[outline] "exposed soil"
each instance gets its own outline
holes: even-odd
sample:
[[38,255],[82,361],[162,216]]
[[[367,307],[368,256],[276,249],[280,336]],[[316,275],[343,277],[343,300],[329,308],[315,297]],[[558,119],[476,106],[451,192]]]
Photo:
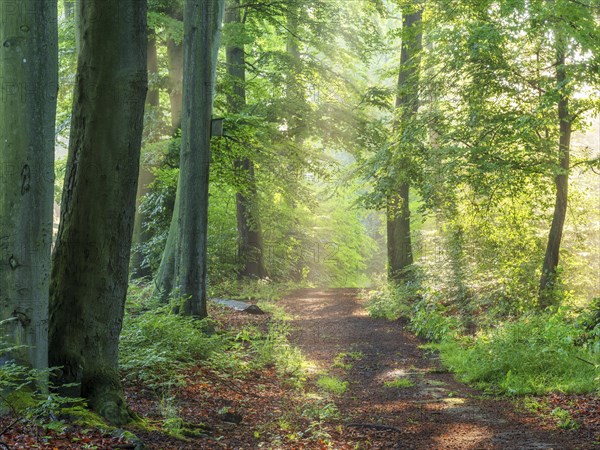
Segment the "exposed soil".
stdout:
[[[368,317],[358,291],[351,289],[303,290],[282,302],[287,312],[294,316],[293,323],[295,330],[290,340],[323,369],[350,382],[347,391],[336,402],[344,418],[344,432],[355,437],[362,448],[401,449],[576,449],[599,448],[593,444],[599,438],[590,430],[571,431],[558,429],[555,424],[523,411],[517,411],[514,403],[505,400],[483,396],[480,392],[456,381],[451,374],[445,373],[436,357],[418,348],[423,342],[407,331],[405,321],[389,321]],[[332,367],[335,360],[340,360],[339,353],[353,353],[357,360],[344,367]],[[384,382],[405,378],[415,384],[411,387],[386,387]],[[358,429],[362,435],[355,436]]]

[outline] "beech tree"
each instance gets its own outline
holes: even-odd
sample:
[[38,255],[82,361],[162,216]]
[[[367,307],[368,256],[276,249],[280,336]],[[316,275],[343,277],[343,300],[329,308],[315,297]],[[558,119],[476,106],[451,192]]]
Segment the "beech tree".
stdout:
[[0,340],[8,339],[8,347],[25,346],[5,355],[24,364],[38,368],[47,368],[47,333],[48,299],[53,212],[55,119],[58,83],[58,60],[57,1],[24,0],[19,2],[1,3],[0,12],[0,206]]
[[181,119],[181,145],[180,168],[175,205],[168,236],[157,278],[157,293],[164,302],[172,293],[183,299],[183,304],[176,308],[182,314],[206,318],[206,298],[207,266],[206,257],[208,214],[208,200],[211,128],[217,62],[225,0],[204,0],[200,2],[188,0],[184,3],[183,78],[183,107]]
[[422,8],[410,13],[407,6],[403,14],[403,19],[401,56],[396,103],[398,118],[394,128],[394,138],[398,143],[392,147],[397,154],[392,158],[393,164],[398,166],[396,173],[397,178],[392,185],[387,204],[387,230],[388,270],[390,279],[400,281],[403,276],[403,270],[413,263],[413,253],[411,239],[409,198],[410,188],[410,153],[416,147],[411,140],[410,126],[414,126],[414,120],[419,107],[418,79],[419,75],[420,54],[422,47],[422,34],[419,28],[421,24]]
[[77,3],[78,27],[80,42],[67,166],[61,208],[61,221],[54,251],[50,295],[49,361],[52,366],[61,366],[58,383],[78,383],[68,393],[86,398],[90,407],[114,424],[122,424],[130,420],[131,416],[124,401],[118,370],[118,342],[122,324],[128,281],[128,268],[135,210],[135,200],[147,84],[146,59],[147,44],[145,2],[136,0],[82,0]]
[[[244,277],[264,278],[267,274],[264,264],[263,242],[257,189],[255,175],[255,164],[249,157],[245,156],[234,162],[238,183],[238,191],[236,195],[236,206],[238,237],[238,259],[241,264],[240,275]],[[236,35],[232,35],[226,49],[227,74],[229,75],[232,86],[228,98],[229,113],[235,115],[243,114],[246,103],[246,65],[243,38],[243,32]],[[225,17],[225,25],[243,27],[241,16],[241,5],[239,0],[229,0]]]
[[210,150],[211,126],[217,62],[224,6],[224,0],[206,0],[200,1],[186,0],[184,4],[184,61],[182,131],[177,220],[178,226],[175,274],[177,293],[184,299],[182,314],[203,317],[207,316],[206,301],[207,264],[206,260]]

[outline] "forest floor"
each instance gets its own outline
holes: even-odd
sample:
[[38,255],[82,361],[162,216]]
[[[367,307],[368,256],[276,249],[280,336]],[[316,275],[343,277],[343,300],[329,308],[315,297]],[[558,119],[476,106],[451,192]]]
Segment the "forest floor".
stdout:
[[[0,439],[12,449],[188,449],[515,449],[596,449],[600,435],[600,402],[596,396],[551,395],[531,401],[529,409],[503,398],[490,397],[457,381],[443,369],[435,355],[421,348],[424,343],[408,331],[406,322],[371,318],[367,315],[360,289],[305,289],[297,291],[276,304],[286,312],[291,331],[289,337],[290,349],[299,348],[309,363],[304,382],[298,383],[298,374],[287,373],[274,365],[266,365],[241,376],[223,369],[216,370],[201,364],[181,372],[180,381],[167,392],[161,393],[143,386],[126,384],[127,402],[144,421],[144,425],[127,427],[145,446],[137,445],[125,431],[72,425],[59,430],[47,429],[24,419],[7,429]],[[225,330],[267,329],[276,322],[270,315],[254,316],[213,306],[210,313]],[[579,427],[575,430],[560,429],[550,412],[558,407],[568,411]],[[0,418],[0,430],[10,424],[10,418]],[[164,433],[168,426],[179,433]],[[537,405],[535,413],[530,412],[531,404]]]
[[[419,348],[425,343],[406,330],[407,324],[405,320],[391,321],[371,318],[367,314],[358,291],[350,289],[339,290],[304,290],[285,300],[282,306],[294,316],[293,325],[297,331],[291,335],[291,342],[299,346],[309,359],[349,382],[347,392],[336,401],[347,430],[360,430],[361,434],[353,436],[362,448],[401,449],[573,449],[598,448],[596,441],[600,436],[597,422],[600,404],[591,398],[581,399],[592,422],[578,430],[563,430],[558,428],[554,420],[529,413],[508,400],[484,396],[480,392],[456,381],[452,375],[444,371],[436,356]],[[340,353],[361,355],[350,368],[330,368]],[[551,396],[541,401],[550,409],[553,404],[572,405],[579,397]],[[394,380],[406,380],[394,388]]]

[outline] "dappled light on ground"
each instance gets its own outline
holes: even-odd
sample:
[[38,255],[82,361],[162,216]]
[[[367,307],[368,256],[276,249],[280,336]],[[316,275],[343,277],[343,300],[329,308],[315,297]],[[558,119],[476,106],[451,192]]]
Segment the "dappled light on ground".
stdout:
[[455,381],[452,375],[444,370],[435,356],[419,349],[421,342],[406,330],[405,322],[370,318],[365,315],[359,289],[334,289],[329,290],[302,290],[285,300],[285,308],[293,317],[292,342],[299,346],[308,357],[318,362],[320,367],[328,368],[328,374],[348,383],[348,388],[334,399],[342,415],[339,423],[348,431],[359,430],[361,435],[360,442],[365,448],[400,449],[444,448],[449,449],[591,448],[592,444],[581,434],[563,431],[524,412],[518,412],[510,401],[483,396],[480,392]]

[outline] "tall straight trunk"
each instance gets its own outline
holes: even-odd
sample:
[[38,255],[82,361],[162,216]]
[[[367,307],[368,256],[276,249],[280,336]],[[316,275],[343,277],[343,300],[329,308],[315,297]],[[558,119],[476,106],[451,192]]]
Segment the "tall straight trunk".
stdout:
[[[136,196],[136,209],[132,244],[131,267],[131,275],[133,279],[150,279],[152,275],[150,268],[144,265],[144,255],[142,247],[150,238],[149,233],[145,230],[144,225],[148,218],[140,210],[140,205],[143,198],[149,191],[148,185],[156,178],[146,165],[141,161],[138,179],[138,186]],[[146,98],[146,106],[151,112],[160,106],[159,89],[155,81],[158,76],[158,56],[156,38],[154,30],[149,30],[148,35],[147,60],[147,66],[149,81],[154,79],[154,83],[149,83],[149,87]],[[156,137],[144,133],[146,142],[156,141]]]
[[179,215],[179,187],[176,193],[175,203],[166,241],[161,260],[155,280],[155,288],[153,294],[162,304],[167,303],[173,291],[175,274],[175,266],[178,228],[177,219]]
[[77,388],[65,389],[66,393],[86,398],[90,407],[115,424],[123,424],[132,418],[125,403],[118,370],[118,341],[121,330],[128,283],[128,273],[143,122],[144,101],[147,87],[146,56],[146,3],[138,0],[80,0],[77,4],[81,42],[74,96],[71,132],[61,211],[61,220],[54,252],[50,294],[50,365],[62,367],[57,383],[77,383]]
[[174,136],[181,127],[181,123],[183,100],[183,49],[183,43],[168,39],[167,44],[168,68],[169,72],[168,87],[171,109],[171,122],[172,126],[171,133]]
[[571,134],[572,128],[569,112],[569,100],[566,88],[567,76],[565,62],[565,41],[559,37],[557,43],[556,80],[560,94],[558,102],[559,140],[559,158],[560,172],[555,176],[556,196],[553,218],[549,234],[545,257],[543,264],[540,284],[539,307],[544,308],[552,305],[551,289],[556,277],[556,271],[559,261],[560,249],[568,203],[568,192],[570,161]]
[[[419,102],[419,72],[420,56],[422,48],[422,32],[415,28],[420,27],[422,16],[422,9],[410,14],[403,14],[403,37],[396,103],[396,107],[399,112],[399,119],[395,127],[395,136],[400,136],[401,146],[404,133],[407,128],[418,112]],[[388,200],[387,211],[387,221],[388,275],[391,280],[398,282],[402,280],[405,268],[413,263],[413,255],[410,232],[410,216],[409,199],[410,187],[408,177],[405,173],[396,191],[392,192]],[[401,172],[406,168],[400,167]]]
[[[235,168],[239,179],[240,187],[236,195],[236,206],[238,237],[238,258],[241,264],[239,275],[243,277],[264,278],[267,274],[264,264],[263,245],[262,233],[254,163],[248,156],[235,161]],[[227,72],[233,85],[232,92],[227,96],[229,113],[234,114],[239,114],[243,112],[246,106],[246,91],[245,52],[243,46],[232,44],[227,46],[226,53]],[[241,9],[240,0],[229,0],[225,17],[225,24],[241,24]]]
[[387,241],[388,255],[389,277],[394,281],[399,282],[403,277],[403,270],[413,263],[413,258],[410,228],[409,183],[403,183],[397,190],[397,192],[388,199],[387,212]]
[[217,61],[224,5],[224,0],[184,0],[184,67],[182,129],[177,222],[178,230],[176,246],[175,271],[175,286],[180,296],[184,299],[181,312],[185,315],[205,318],[208,312],[206,308],[208,205],[211,124]]
[[12,358],[23,364],[38,368],[47,368],[47,331],[48,301],[53,212],[55,116],[58,81],[58,58],[57,1],[22,0],[13,4],[3,3],[0,7],[0,78],[2,86],[0,105],[0,339],[2,344],[26,346],[10,354],[0,354],[0,359]]

